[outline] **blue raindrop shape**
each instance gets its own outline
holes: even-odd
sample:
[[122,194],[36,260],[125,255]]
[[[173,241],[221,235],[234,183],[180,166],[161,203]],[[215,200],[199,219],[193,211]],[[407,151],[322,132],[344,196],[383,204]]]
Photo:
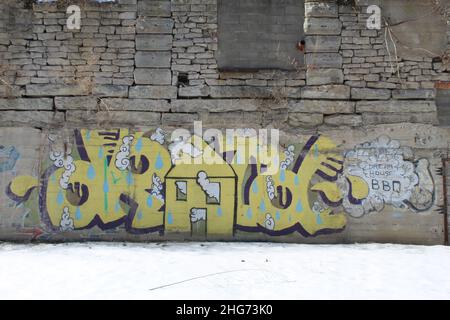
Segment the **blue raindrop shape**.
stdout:
[[101,159],[104,157],[104,152],[103,147],[99,147],[98,158]]
[[316,220],[317,224],[321,225],[323,222],[321,218],[320,214],[317,214],[316,216]]
[[81,220],[82,216],[81,212],[79,207],[77,207],[75,215],[76,220]]
[[133,175],[131,171],[128,171],[126,178],[126,181],[128,185],[132,185],[133,183]]
[[173,224],[173,216],[171,212],[168,213],[167,221],[169,225]]
[[153,204],[153,199],[151,195],[149,195],[147,199],[147,206],[150,208],[152,208]]
[[118,200],[115,205],[114,211],[117,213],[118,211],[119,213],[120,208],[120,204]]
[[142,211],[139,211],[137,215],[137,219],[140,220],[142,220],[143,216],[143,215]]
[[64,202],[64,196],[62,192],[63,191],[59,191],[57,195],[57,203],[60,207]]
[[244,164],[241,152],[238,150],[236,153],[236,164]]
[[280,220],[281,216],[280,217],[280,213],[281,212],[277,211],[275,216],[276,218],[276,220]]
[[317,159],[319,155],[319,151],[318,146],[316,143],[314,146],[314,158],[315,158]]
[[86,136],[85,137],[88,142],[91,138],[91,133],[89,129],[86,133]]
[[299,178],[297,174],[294,179],[294,182],[297,187],[299,184]]
[[221,217],[223,214],[222,208],[220,207],[218,207],[217,210],[217,216]]
[[163,165],[163,161],[161,157],[160,153],[158,153],[157,158],[155,164],[155,169],[159,170],[162,169],[164,164]]
[[51,179],[50,179],[52,182],[56,182],[56,176],[54,173],[52,176],[51,174]]
[[261,200],[259,208],[261,212],[265,212],[266,211],[266,207],[264,201],[265,200]]
[[105,181],[103,187],[103,189],[104,193],[108,193],[109,191],[109,185],[107,181]]
[[89,180],[94,180],[96,175],[95,168],[91,165],[93,164],[91,164],[88,169],[87,176]]
[[292,218],[290,214],[288,217],[288,221],[291,222],[292,220]]
[[299,199],[296,206],[296,210],[297,212],[301,212],[303,211],[303,207],[301,202]]
[[249,207],[247,211],[246,215],[248,219],[252,219],[252,214],[253,216],[252,209]]
[[255,181],[252,185],[252,192],[256,194],[257,192],[258,194],[258,185]]
[[281,182],[285,182],[286,178],[286,174],[284,169],[281,169],[279,178]]
[[136,151],[140,152],[141,151],[143,146],[142,139],[143,138],[139,138],[137,142],[135,147]]

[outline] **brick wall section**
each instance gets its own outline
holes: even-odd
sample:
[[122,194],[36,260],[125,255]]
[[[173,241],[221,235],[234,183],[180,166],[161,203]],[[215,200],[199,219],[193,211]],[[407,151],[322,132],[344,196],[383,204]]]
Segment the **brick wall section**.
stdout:
[[193,120],[201,119],[209,126],[271,126],[294,132],[315,131],[338,127],[356,127],[392,123],[436,123],[434,82],[450,80],[444,64],[430,58],[408,58],[399,61],[399,78],[394,60],[394,73],[391,68],[391,61],[384,42],[385,30],[368,30],[364,24],[368,14],[364,14],[367,3],[359,1],[361,7],[355,8],[329,0],[305,0],[304,35],[306,43],[305,66],[292,59],[293,71],[268,70],[253,72],[220,72],[216,60],[218,47],[217,0],[119,0],[113,4],[100,4],[90,3],[82,7],[82,29],[78,32],[65,30],[66,17],[65,10],[54,5],[37,5],[32,9],[26,9],[21,1],[4,0],[0,5],[0,111],[0,126],[33,126],[37,127],[118,125],[123,126],[160,125],[168,126],[191,125]]

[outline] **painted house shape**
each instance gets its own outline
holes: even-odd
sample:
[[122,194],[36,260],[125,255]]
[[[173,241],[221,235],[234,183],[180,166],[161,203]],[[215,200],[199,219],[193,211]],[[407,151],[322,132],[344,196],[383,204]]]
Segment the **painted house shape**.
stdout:
[[236,218],[237,196],[237,176],[231,166],[227,162],[221,164],[203,165],[193,164],[180,164],[173,167],[166,176],[165,191],[166,198],[165,213],[165,233],[189,233],[193,236],[200,236],[212,238],[217,238],[233,236],[234,227]]

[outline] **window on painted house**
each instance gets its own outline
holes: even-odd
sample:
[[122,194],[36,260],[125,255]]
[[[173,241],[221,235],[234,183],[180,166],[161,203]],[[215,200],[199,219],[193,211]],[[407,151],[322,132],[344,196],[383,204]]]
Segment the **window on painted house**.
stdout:
[[218,0],[218,53],[217,57],[219,69],[225,71],[230,71],[272,69],[295,70],[297,66],[303,64],[303,53],[300,47],[303,37],[304,7],[304,1],[296,0]]

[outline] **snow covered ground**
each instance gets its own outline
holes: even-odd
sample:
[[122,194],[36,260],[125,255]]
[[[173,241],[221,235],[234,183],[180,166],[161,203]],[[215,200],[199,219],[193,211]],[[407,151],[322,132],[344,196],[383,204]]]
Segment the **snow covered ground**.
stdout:
[[372,244],[368,245],[305,245],[283,244],[241,243],[168,243],[158,244],[87,243],[83,244],[33,245],[0,244],[0,299],[117,299],[316,299],[450,299],[450,247],[430,247]]

